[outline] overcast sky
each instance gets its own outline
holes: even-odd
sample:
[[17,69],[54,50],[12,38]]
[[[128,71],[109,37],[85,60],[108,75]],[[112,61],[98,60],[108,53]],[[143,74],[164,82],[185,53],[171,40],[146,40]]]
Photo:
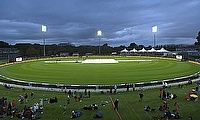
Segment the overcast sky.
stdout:
[[46,43],[50,44],[69,43],[77,45],[98,45],[97,31],[102,30],[102,35],[100,39],[101,44],[108,43],[109,46],[117,46],[122,45],[129,46],[129,44],[133,42],[139,45],[153,46],[154,42],[154,33],[152,33],[152,26],[158,26],[158,30],[155,36],[156,45],[173,44],[195,44],[197,35],[200,30],[200,0],[0,0],[0,41],[4,41],[13,45],[17,43],[36,43],[43,44],[43,34],[40,27],[43,25],[47,26],[47,32],[45,33]]

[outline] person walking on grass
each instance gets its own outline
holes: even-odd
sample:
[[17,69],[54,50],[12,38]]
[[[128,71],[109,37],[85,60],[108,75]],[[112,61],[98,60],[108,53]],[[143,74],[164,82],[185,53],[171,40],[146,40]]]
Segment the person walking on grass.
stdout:
[[141,102],[143,98],[143,96],[144,96],[142,92],[140,92],[139,95],[139,102]]
[[163,89],[160,89],[159,94],[159,98],[162,99],[162,93],[163,95],[162,90]]
[[26,92],[24,97],[26,104],[28,101],[28,94]]
[[66,114],[66,105],[63,105],[63,114]]
[[117,98],[114,103],[114,110],[117,110],[118,111],[119,100]]
[[31,92],[31,99],[34,99],[34,92]]

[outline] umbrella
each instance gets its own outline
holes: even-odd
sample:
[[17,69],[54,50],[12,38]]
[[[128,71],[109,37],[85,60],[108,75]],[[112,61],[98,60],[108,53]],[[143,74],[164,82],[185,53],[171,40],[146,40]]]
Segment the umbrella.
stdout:
[[197,98],[198,96],[194,94],[191,94],[190,97]]

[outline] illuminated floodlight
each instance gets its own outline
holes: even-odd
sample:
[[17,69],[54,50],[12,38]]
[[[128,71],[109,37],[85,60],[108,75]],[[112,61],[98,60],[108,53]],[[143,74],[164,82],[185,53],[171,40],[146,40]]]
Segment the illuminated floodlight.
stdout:
[[152,29],[153,34],[154,33],[157,32],[157,26],[153,26]]
[[155,34],[157,31],[157,26],[153,26],[152,29],[153,34],[154,32],[154,49],[156,44],[155,41],[156,43],[155,38]]
[[43,36],[43,41],[44,49],[43,47],[44,51],[44,56],[46,56],[46,53],[45,48],[46,50],[45,45],[45,37],[46,29],[47,27],[43,25],[42,26],[42,32],[44,33]]
[[42,32],[46,32],[46,26],[42,25]]
[[97,31],[97,36],[102,36],[102,31],[98,30],[100,31]]
[[100,47],[100,38],[102,35],[102,31],[98,30],[97,33],[98,38],[99,36],[99,56],[101,53],[100,50],[101,52]]

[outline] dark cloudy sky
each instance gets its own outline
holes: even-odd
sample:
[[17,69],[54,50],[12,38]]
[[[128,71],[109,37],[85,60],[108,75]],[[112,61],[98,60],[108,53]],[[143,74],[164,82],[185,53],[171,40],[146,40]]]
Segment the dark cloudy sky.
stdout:
[[0,41],[4,41],[10,44],[23,43],[36,43],[43,44],[43,34],[40,27],[43,25],[47,26],[47,31],[45,34],[47,44],[70,43],[77,45],[98,45],[97,31],[102,30],[101,44],[107,43],[111,46],[128,45],[134,41],[137,45],[142,44],[146,46],[153,45],[153,38],[152,27],[157,24],[158,28],[158,32],[155,34],[156,44],[193,44],[196,40],[197,33],[200,31],[200,0],[0,0]]

